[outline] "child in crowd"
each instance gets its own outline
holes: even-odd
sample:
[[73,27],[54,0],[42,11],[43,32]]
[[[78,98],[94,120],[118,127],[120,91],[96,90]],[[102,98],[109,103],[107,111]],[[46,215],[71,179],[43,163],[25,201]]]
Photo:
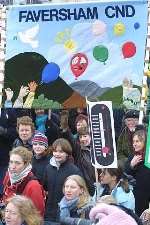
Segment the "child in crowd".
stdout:
[[56,140],[55,140],[52,146],[52,152],[53,156],[50,160],[50,164],[46,168],[43,182],[45,190],[49,192],[48,193],[46,204],[45,220],[51,221],[55,221],[56,220],[56,216],[58,209],[58,204],[63,196],[62,188],[65,180],[67,177],[74,174],[81,175],[81,173],[79,169],[71,162],[70,163],[69,157],[71,156],[72,152],[72,148],[70,144],[66,139],[60,138]]
[[38,179],[41,184],[42,184],[43,179],[43,175],[45,171],[46,167],[49,163],[50,157],[50,155],[48,151],[48,140],[46,136],[42,133],[39,132],[35,134],[32,140],[32,144],[33,152],[34,153],[32,159],[32,171],[34,174]]
[[133,135],[133,143],[134,153],[130,155],[127,162],[126,161],[125,169],[126,173],[131,175],[135,178],[136,182],[136,184],[134,188],[135,204],[135,211],[139,217],[141,215],[143,211],[149,207],[150,195],[150,169],[145,166],[144,163],[145,148],[146,138],[146,132],[143,128],[142,130],[137,130]]
[[78,130],[79,138],[79,143],[76,143],[76,148],[74,148],[73,156],[74,158],[75,163],[80,169],[86,182],[86,184],[88,188],[88,190],[91,196],[93,196],[95,191],[94,182],[95,184],[95,171],[93,165],[92,167],[91,158],[91,138],[88,127],[83,127]]
[[97,187],[96,192],[94,198],[98,198],[97,199],[102,196],[108,195],[112,195],[112,196],[116,201],[117,204],[131,209],[134,210],[135,210],[135,201],[134,196],[132,191],[132,187],[128,184],[128,181],[126,177],[124,177],[123,172],[121,168],[107,168],[103,169],[101,174],[100,177],[100,183],[97,183],[96,186]]

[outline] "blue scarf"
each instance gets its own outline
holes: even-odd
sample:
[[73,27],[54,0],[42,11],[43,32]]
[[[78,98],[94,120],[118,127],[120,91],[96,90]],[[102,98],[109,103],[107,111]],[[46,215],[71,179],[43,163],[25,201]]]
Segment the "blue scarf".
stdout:
[[40,114],[42,115],[37,115],[36,118],[36,122],[35,120],[36,126],[38,131],[44,134],[46,130],[45,123],[46,125],[46,121],[48,117],[46,114]]
[[78,197],[77,197],[73,199],[68,201],[65,197],[63,197],[59,204],[60,210],[60,219],[66,217],[70,217],[70,211],[75,208],[77,207],[78,199]]

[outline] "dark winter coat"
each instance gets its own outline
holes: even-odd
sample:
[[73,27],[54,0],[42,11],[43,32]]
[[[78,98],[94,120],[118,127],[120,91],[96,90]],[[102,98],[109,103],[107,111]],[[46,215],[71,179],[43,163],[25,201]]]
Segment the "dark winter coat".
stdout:
[[72,148],[72,157],[73,155],[75,165],[77,165],[81,171],[86,182],[86,184],[88,188],[88,190],[91,196],[93,196],[95,191],[94,183],[96,182],[95,177],[95,171],[93,166],[91,162],[91,157],[90,146],[82,147],[80,145],[78,141],[76,139],[75,141],[72,134],[68,129],[66,132],[62,133],[62,137],[67,139],[71,144]]
[[74,174],[81,175],[79,168],[69,161],[67,161],[62,164],[61,164],[59,168],[54,164],[52,158],[49,165],[47,167],[45,171],[44,179],[43,184],[45,190],[48,191],[48,195],[46,204],[45,219],[46,220],[56,221],[56,218],[58,210],[58,204],[62,198],[63,196],[63,190],[62,192],[64,182],[67,177]]
[[50,155],[45,155],[38,159],[34,156],[32,158],[32,171],[33,173],[37,178],[42,185],[43,182],[43,176],[45,172],[46,168],[49,163],[50,159]]
[[28,148],[30,150],[32,150],[32,137],[30,140],[29,139],[25,145],[19,137],[17,138],[16,138],[13,144],[13,148],[15,148],[19,146],[22,146]]
[[9,152],[12,148],[12,145],[14,141],[17,136],[16,125],[16,119],[17,121],[16,112],[12,109],[1,109],[0,122],[0,166],[8,167],[9,157]]

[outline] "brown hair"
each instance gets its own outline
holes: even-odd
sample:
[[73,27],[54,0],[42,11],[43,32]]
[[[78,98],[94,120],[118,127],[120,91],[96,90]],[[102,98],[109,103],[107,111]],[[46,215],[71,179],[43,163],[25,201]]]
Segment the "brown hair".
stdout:
[[79,136],[80,138],[80,136],[89,134],[90,136],[89,127],[81,127],[82,128],[79,128],[78,132]]
[[146,130],[145,129],[142,129],[135,131],[133,135],[133,139],[135,136],[138,136],[139,140],[142,142],[146,143],[146,139],[147,135],[146,134]]
[[127,194],[130,190],[129,191],[129,186],[128,179],[124,177],[123,176],[123,171],[121,167],[117,167],[119,168],[107,168],[103,169],[104,173],[106,170],[111,176],[115,176],[116,178],[117,184],[119,181],[119,184]]
[[27,125],[31,126],[31,129],[33,133],[35,129],[35,128],[34,124],[32,120],[29,116],[23,116],[19,118],[17,118],[17,132],[19,130],[19,126],[22,125]]
[[42,219],[39,212],[38,211],[31,200],[31,199],[28,198],[24,196],[19,195],[15,195],[15,196],[9,199],[7,203],[7,206],[10,202],[11,203],[18,209],[19,214],[21,218],[25,223],[25,224],[30,225],[42,225],[43,223]]
[[15,148],[11,151],[10,152],[10,156],[14,154],[15,155],[19,155],[22,159],[24,163],[25,164],[29,165],[27,164],[31,163],[32,157],[33,155],[31,151],[26,148],[22,146],[19,146]]
[[53,143],[52,146],[52,148],[53,146],[52,151],[55,151],[57,146],[59,146],[63,149],[61,150],[65,152],[69,155],[73,154],[72,153],[72,149],[71,145],[68,140],[63,138],[58,138],[60,139],[56,139]]
[[77,126],[77,123],[80,121],[85,120],[87,123],[88,125],[88,117],[87,116],[83,114],[79,114],[76,118],[75,122],[75,126]]

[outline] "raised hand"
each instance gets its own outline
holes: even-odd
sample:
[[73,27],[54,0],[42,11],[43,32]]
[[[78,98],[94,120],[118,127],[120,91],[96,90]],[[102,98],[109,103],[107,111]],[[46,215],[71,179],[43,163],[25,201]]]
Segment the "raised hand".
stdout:
[[11,101],[12,98],[14,93],[10,88],[6,88],[5,90],[7,101]]
[[23,84],[20,89],[18,97],[22,98],[26,96],[29,92],[29,88],[27,86],[23,86]]
[[37,87],[38,87],[38,84],[34,81],[30,81],[32,82],[28,83],[28,85],[30,92],[35,92]]
[[133,168],[141,162],[143,161],[142,156],[140,155],[135,155],[131,161],[130,166]]

